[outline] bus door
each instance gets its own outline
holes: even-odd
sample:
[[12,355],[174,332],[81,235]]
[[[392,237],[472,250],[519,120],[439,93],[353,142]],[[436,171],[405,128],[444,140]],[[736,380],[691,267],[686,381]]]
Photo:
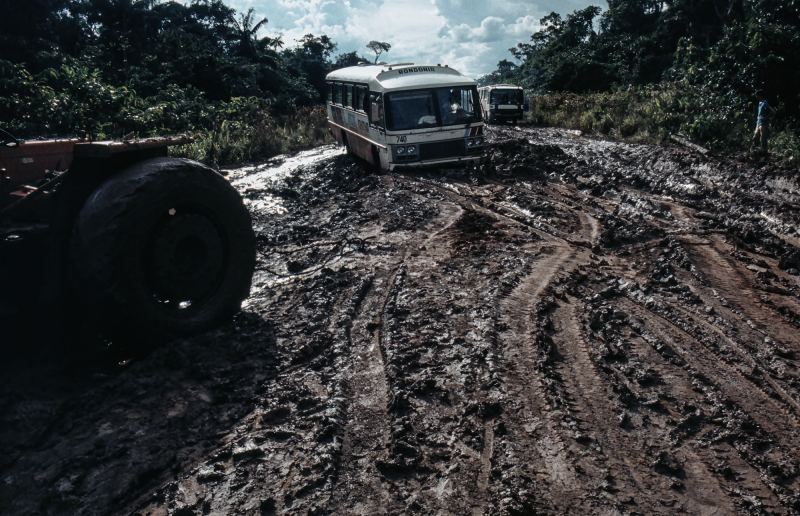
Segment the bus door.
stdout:
[[381,135],[385,135],[385,121],[383,99],[382,95],[380,93],[370,92],[369,97],[370,106],[369,113],[369,117],[370,127],[379,131]]

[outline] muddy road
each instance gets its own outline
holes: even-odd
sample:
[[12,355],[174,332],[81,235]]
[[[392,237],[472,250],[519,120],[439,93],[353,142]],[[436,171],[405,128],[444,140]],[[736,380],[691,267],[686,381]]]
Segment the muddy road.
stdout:
[[720,158],[683,146],[649,146],[597,140],[557,129],[488,128],[491,162],[486,168],[378,175],[333,146],[229,172],[228,177],[248,201],[259,241],[259,262],[250,297],[233,322],[204,335],[177,340],[144,355],[88,335],[89,351],[25,355],[6,362],[0,402],[0,510],[3,514],[274,515],[479,515],[642,514],[743,515],[800,513],[800,301],[798,295],[800,192],[796,170],[750,159]]

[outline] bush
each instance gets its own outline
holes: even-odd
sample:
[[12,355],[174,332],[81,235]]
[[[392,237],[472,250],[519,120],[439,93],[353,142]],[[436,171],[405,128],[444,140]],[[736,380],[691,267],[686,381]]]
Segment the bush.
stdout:
[[327,114],[324,106],[300,108],[294,116],[285,115],[276,119],[265,110],[253,110],[238,120],[222,117],[215,122],[215,128],[191,133],[195,140],[192,144],[186,145],[173,151],[173,155],[197,160],[216,167],[262,160],[279,154],[313,147],[333,141],[327,130]]
[[[663,142],[672,134],[680,134],[698,143],[721,150],[734,152],[745,150],[749,145],[756,118],[735,110],[735,106],[742,104],[742,100],[710,95],[707,91],[678,82],[638,87],[620,88],[611,92],[596,93],[583,96],[559,93],[531,97],[529,119],[534,124],[574,129],[611,136],[629,138],[636,141]],[[798,133],[790,128],[788,120],[781,131],[776,131],[771,143],[772,150],[781,157],[800,159]]]
[[610,92],[596,93],[583,96],[574,94],[559,94],[539,95],[531,98],[529,116],[531,122],[542,125],[561,127],[612,136],[632,138],[636,140],[660,142],[668,138],[669,134],[679,131],[681,124],[688,121],[688,114],[677,114],[685,111],[680,88],[675,84],[664,84],[655,86],[620,88]]
[[281,111],[291,113],[276,117],[272,113],[275,103],[269,99],[254,97],[231,98],[230,102],[205,100],[199,91],[189,86],[165,85],[155,95],[143,98],[128,86],[115,87],[104,82],[99,73],[71,60],[66,60],[59,69],[50,68],[36,75],[29,73],[23,66],[0,60],[0,119],[6,121],[4,129],[19,138],[28,139],[52,136],[75,136],[93,139],[119,139],[131,132],[138,137],[189,134],[195,138],[195,143],[174,151],[175,155],[187,157],[215,166],[228,165],[267,158],[280,153],[307,148],[332,141],[327,131],[327,117],[324,107],[284,107]]

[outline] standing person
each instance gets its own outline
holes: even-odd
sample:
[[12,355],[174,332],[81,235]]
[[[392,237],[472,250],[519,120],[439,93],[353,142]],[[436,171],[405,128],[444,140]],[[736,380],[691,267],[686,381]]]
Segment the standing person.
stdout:
[[768,140],[770,135],[770,122],[772,115],[778,111],[770,105],[765,98],[764,90],[757,90],[756,93],[757,100],[759,101],[758,107],[757,126],[754,133],[751,145],[751,150],[755,147],[760,147],[763,151],[767,151]]

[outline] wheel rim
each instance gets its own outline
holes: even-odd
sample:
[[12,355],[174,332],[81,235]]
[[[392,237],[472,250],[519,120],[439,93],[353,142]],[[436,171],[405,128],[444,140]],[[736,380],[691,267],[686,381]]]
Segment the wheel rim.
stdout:
[[214,222],[202,213],[184,208],[173,208],[160,218],[151,231],[144,263],[146,283],[154,301],[164,309],[173,310],[186,310],[197,309],[216,292],[224,274],[226,259],[224,237]]

